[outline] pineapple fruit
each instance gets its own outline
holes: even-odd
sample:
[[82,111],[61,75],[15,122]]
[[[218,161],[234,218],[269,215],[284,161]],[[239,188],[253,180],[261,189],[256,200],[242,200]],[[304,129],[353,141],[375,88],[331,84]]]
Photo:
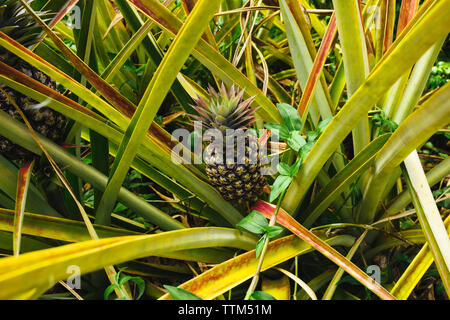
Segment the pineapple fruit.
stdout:
[[[23,112],[33,128],[38,133],[57,143],[62,141],[63,136],[66,124],[66,120],[63,115],[45,106],[40,106],[37,102],[26,96],[10,88],[0,84],[0,86],[15,102]],[[28,13],[24,10],[19,1],[13,0],[0,0],[0,31],[6,34],[24,46],[28,47],[36,43],[42,30]],[[0,61],[1,61],[52,89],[56,91],[56,85],[55,81],[34,67],[4,49],[0,47]],[[22,162],[31,160],[34,156],[34,154],[5,138],[0,136],[0,154],[11,160]],[[19,121],[24,122],[18,111],[5,95],[0,90],[0,109]],[[40,16],[45,20],[47,13],[40,13]]]
[[213,139],[206,149],[204,160],[206,164],[206,172],[211,183],[221,194],[225,200],[233,202],[252,202],[257,200],[266,184],[266,176],[262,175],[261,171],[266,161],[259,151],[256,136],[247,130],[249,125],[255,121],[254,113],[257,109],[251,108],[253,98],[243,100],[244,90],[240,91],[233,86],[228,91],[223,83],[218,92],[210,86],[208,100],[198,96],[194,109],[200,114],[192,118],[200,120],[207,129],[215,129],[222,135],[220,141]]

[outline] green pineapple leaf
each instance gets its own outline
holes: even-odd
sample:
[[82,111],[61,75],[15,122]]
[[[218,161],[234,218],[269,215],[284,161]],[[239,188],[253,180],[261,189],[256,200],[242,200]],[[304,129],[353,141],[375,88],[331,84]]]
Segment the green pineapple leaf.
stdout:
[[291,176],[281,175],[279,175],[276,179],[272,187],[272,189],[270,194],[269,201],[272,202],[284,191],[288,188],[293,179]]
[[[131,281],[135,283],[137,285],[138,289],[138,295],[135,300],[137,300],[141,298],[145,291],[145,282],[142,278],[138,277],[134,277],[126,275],[127,276],[122,276],[121,273],[127,268],[125,267],[123,268],[122,268],[116,273],[115,278],[115,283],[110,285],[105,289],[104,294],[104,300],[108,300],[112,292],[116,289],[123,290],[122,287],[126,282]],[[116,298],[116,300],[123,300],[123,298]]]
[[279,174],[283,176],[287,176],[291,177],[295,176],[298,172],[301,164],[302,162],[300,157],[292,166],[290,166],[287,164],[282,162],[277,165],[277,169]]
[[300,131],[302,128],[302,121],[300,116],[297,110],[291,106],[285,103],[279,103],[281,104],[277,104],[278,109],[281,116],[285,124],[289,130],[290,131]]
[[168,285],[164,285],[165,290],[166,289],[173,300],[204,300],[192,293],[183,289]]
[[302,158],[300,157],[290,168],[290,176],[293,177],[297,174],[299,170],[302,163]]
[[254,291],[250,297],[250,300],[278,300],[270,294],[262,291],[255,291],[255,293]]
[[316,131],[310,131],[306,133],[306,140],[309,142],[315,142],[319,136],[319,133]]
[[265,242],[267,238],[267,233],[264,233],[264,234],[258,241],[256,245],[256,249],[255,251],[256,257],[257,259],[260,255],[264,247]]
[[306,144],[306,140],[300,135],[300,131],[291,131],[289,136],[287,140],[288,145],[294,150],[297,152]]
[[268,124],[264,124],[265,128],[271,131],[273,135],[277,135],[282,139],[288,139],[290,135],[290,132],[287,126],[281,124],[273,123],[266,123]]
[[301,148],[299,152],[300,158],[304,160],[308,154],[311,150],[315,143],[315,141],[309,141]]
[[284,230],[283,227],[279,226],[268,226],[266,229],[266,233],[269,239],[273,238],[279,235]]
[[291,166],[285,163],[278,163],[277,167],[279,175],[273,184],[271,192],[269,201],[271,202],[275,200],[281,193],[287,189],[292,181],[294,176],[298,173],[303,158],[300,157],[295,163]]
[[109,297],[113,291],[117,288],[117,285],[116,284],[112,284],[110,285],[105,289],[104,294],[104,300],[108,300],[109,298]]
[[325,129],[333,119],[333,117],[332,117],[325,119],[319,122],[319,123],[316,128],[316,132],[320,135]]
[[119,281],[119,286],[121,286],[125,283],[129,281],[135,283],[138,289],[138,295],[135,300],[139,300],[141,298],[145,291],[145,282],[141,277],[123,276],[125,277],[121,277]]
[[277,169],[280,175],[289,176],[291,175],[290,170],[290,168],[288,164],[281,162],[277,165]]
[[239,222],[236,226],[237,228],[246,230],[252,233],[257,234],[261,234],[265,233],[267,226],[268,228],[268,223],[266,218],[259,212],[255,210],[254,210]]

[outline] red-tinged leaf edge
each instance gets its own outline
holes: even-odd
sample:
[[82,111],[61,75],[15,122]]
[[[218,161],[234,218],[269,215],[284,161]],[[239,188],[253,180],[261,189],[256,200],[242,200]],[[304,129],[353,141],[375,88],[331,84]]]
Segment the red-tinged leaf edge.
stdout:
[[[342,268],[353,277],[383,300],[395,300],[396,298],[363,271],[337,251],[319,238],[291,217],[287,212],[280,208],[277,217],[277,222],[285,227],[332,261]],[[252,209],[258,211],[263,214],[266,218],[270,219],[275,211],[275,206],[259,199]]]
[[91,145],[87,145],[71,144],[66,142],[62,142],[64,143],[60,144],[60,147],[64,149],[79,148],[89,148],[90,146]]
[[[103,119],[97,114],[82,106],[76,102],[68,98],[56,91],[44,85],[38,81],[26,75],[7,65],[0,61],[0,75],[3,75],[7,78],[23,85],[59,102],[69,106],[72,108],[103,122],[106,123],[104,119]],[[0,38],[2,35],[0,32]]]
[[13,252],[15,256],[18,256],[20,252],[21,236],[25,208],[28,191],[29,189],[30,181],[34,164],[34,160],[25,164],[19,169],[18,173],[17,182],[16,196],[15,209],[14,220],[13,243]]
[[401,6],[398,20],[397,31],[397,37],[398,37],[408,24],[409,24],[416,14],[418,10],[419,4],[419,0],[403,0]]
[[49,25],[50,28],[52,28],[62,20],[67,14],[67,13],[71,11],[79,1],[80,0],[71,0],[66,3],[66,4],[56,15]]
[[326,31],[321,43],[320,47],[315,60],[314,61],[312,69],[303,93],[298,107],[298,111],[301,117],[303,117],[303,115],[306,110],[322,70],[329,52],[331,46],[334,40],[337,35],[337,27],[335,14],[333,13]]

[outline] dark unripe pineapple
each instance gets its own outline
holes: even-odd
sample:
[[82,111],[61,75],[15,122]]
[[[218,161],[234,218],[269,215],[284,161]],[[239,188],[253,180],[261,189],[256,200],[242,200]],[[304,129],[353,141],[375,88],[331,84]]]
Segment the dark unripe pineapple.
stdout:
[[[38,133],[57,143],[61,142],[63,137],[66,121],[65,117],[61,114],[47,107],[41,105],[37,102],[26,96],[10,88],[0,84],[0,86],[22,111],[33,128]],[[32,17],[24,10],[18,1],[4,0],[0,0],[0,30],[25,46],[29,46],[36,42],[40,34],[41,30]],[[1,61],[52,89],[56,91],[56,85],[55,81],[34,67],[0,47],[0,61]],[[34,155],[29,151],[12,142],[4,137],[0,137],[0,154],[12,160],[22,162],[32,159]],[[5,112],[18,121],[24,122],[20,114],[4,93],[0,91],[0,110]],[[48,13],[40,13],[41,17],[45,19]]]
[[267,160],[260,155],[259,148],[256,137],[246,130],[247,126],[256,120],[253,115],[256,110],[250,107],[253,98],[243,101],[243,91],[239,91],[232,87],[228,91],[222,83],[220,91],[216,92],[211,86],[209,90],[209,101],[198,96],[195,108],[201,115],[193,117],[202,121],[207,128],[214,129],[221,133],[222,139],[218,140],[213,140],[206,150],[205,154],[206,172],[212,185],[219,191],[225,200],[236,202],[247,201],[252,202],[257,200],[266,183],[266,177],[260,173]]
[[[213,151],[207,150],[207,156],[205,156],[205,162],[207,165],[206,172],[213,186],[221,193],[225,200],[232,201],[256,201],[261,193],[263,188],[266,184],[266,176],[261,175],[262,164],[262,160],[259,155],[256,142],[251,139],[245,139],[245,155],[239,157],[236,151],[238,147],[234,137],[234,158],[227,161],[226,157],[222,157],[212,154]],[[213,149],[213,143],[206,148]],[[256,161],[252,158],[256,156]]]

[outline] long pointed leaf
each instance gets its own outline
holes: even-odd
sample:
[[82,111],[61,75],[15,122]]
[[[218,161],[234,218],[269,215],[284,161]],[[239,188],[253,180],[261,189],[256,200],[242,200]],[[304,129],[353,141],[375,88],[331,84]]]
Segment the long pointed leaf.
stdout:
[[327,185],[323,187],[319,194],[315,197],[313,202],[309,205],[305,211],[305,219],[303,223],[304,227],[310,227],[319,216],[339,195],[343,191],[351,185],[363,172],[369,168],[376,155],[385,142],[387,141],[390,135],[386,134],[373,141],[355,157],[352,161],[348,163],[346,167],[332,178],[332,179]]
[[354,127],[358,120],[365,116],[368,111],[385,91],[429,49],[433,44],[450,31],[450,0],[441,0],[426,11],[422,19],[418,20],[405,36],[398,39],[391,48],[389,54],[383,58],[364,83],[354,94],[327,127],[311,150],[286,194],[283,206],[288,212],[294,212],[300,202],[320,170],[336,149]]
[[[255,100],[261,107],[257,112],[266,122],[280,122],[281,119],[274,104],[246,77],[217,51],[201,38],[192,54],[222,80],[229,85],[234,84],[244,89],[247,96],[255,96]],[[179,32],[183,24],[173,13],[157,0],[127,0],[131,3],[163,28],[175,35]]]
[[[22,234],[41,237],[69,242],[79,242],[88,241],[91,239],[83,222],[28,213],[25,212]],[[201,261],[207,263],[218,263],[228,259],[233,256],[232,252],[211,248],[203,248],[201,249],[194,249],[179,251],[169,251],[161,253],[160,256],[170,258],[191,261]],[[94,225],[96,231],[100,238],[105,238],[126,236],[133,235],[139,235],[139,233],[117,228]],[[11,232],[14,230],[14,215],[12,210],[0,209],[0,230]],[[248,242],[248,238],[239,236],[235,240],[235,245],[245,250],[251,248],[251,244]]]
[[[8,257],[0,260],[0,299],[16,299],[26,292],[33,291],[33,297],[38,297],[57,282],[68,277],[67,271],[69,266],[75,265],[79,267],[83,275],[99,269],[105,266],[117,264],[131,260],[159,254],[163,252],[219,246],[233,246],[235,237],[239,235],[239,231],[222,228],[193,228],[188,230],[173,231],[155,235],[133,236],[120,237],[87,241],[24,254],[18,257]],[[253,247],[254,242],[249,239]]]
[[362,223],[372,222],[375,216],[377,207],[379,206],[379,200],[385,190],[388,178],[392,173],[410,153],[422,144],[433,134],[438,130],[447,124],[450,117],[450,83],[439,90],[416,111],[406,119],[394,133],[379,152],[371,169],[370,179],[363,193],[363,199],[359,209],[358,221]]
[[447,294],[450,294],[450,240],[431,191],[427,183],[426,177],[424,172],[417,152],[413,151],[404,161],[405,168],[404,173],[406,182],[423,231],[434,258],[435,263],[445,287]]
[[[300,224],[287,213],[283,210],[281,208],[277,216],[277,222],[281,224],[303,240],[310,244],[314,248],[347,272],[358,281],[382,299],[392,300],[396,298],[389,293],[389,292],[341,254],[333,248]],[[259,200],[253,208],[253,209],[262,213],[267,218],[271,218],[275,209],[273,206],[261,200]]]
[[[209,1],[201,0],[195,7],[180,31],[157,70],[127,130],[119,148],[117,156],[113,165],[107,187],[101,199],[97,211],[96,218],[100,224],[109,224],[110,214],[116,201],[117,195],[130,166],[142,141],[156,114],[178,73],[179,72],[200,38],[213,15],[220,5],[220,1]],[[229,217],[230,222],[236,222],[233,217]]]
[[27,163],[19,169],[18,177],[17,182],[17,187],[15,209],[14,220],[13,243],[13,252],[15,256],[18,256],[20,252],[20,246],[22,233],[22,229],[24,216],[25,206],[27,199],[28,192],[30,185],[31,176],[34,165],[34,161],[30,161],[32,162]]
[[[178,287],[193,293],[206,300],[213,299],[249,279],[253,276],[259,262],[254,250],[246,253],[229,260],[207,271],[193,279],[186,282]],[[295,256],[304,254],[311,251],[311,247],[305,242],[294,236],[288,236],[269,243],[263,263],[261,271],[269,269]],[[350,246],[353,242],[355,238],[348,236],[339,236],[322,240],[332,245],[339,245]],[[167,293],[158,300],[170,300],[170,296]]]
[[[351,97],[365,80],[369,72],[369,63],[367,51],[365,35],[362,23],[358,0],[333,0],[335,11],[340,41],[342,48],[348,97]],[[367,116],[361,118],[354,130],[352,135],[355,155],[361,151],[370,140],[369,122]]]
[[[408,267],[403,273],[399,280],[395,284],[390,293],[396,296],[400,300],[406,300],[429,268],[433,263],[433,255],[431,251],[428,243],[426,243],[415,257]],[[450,233],[450,215],[444,222],[447,228],[447,233]]]

